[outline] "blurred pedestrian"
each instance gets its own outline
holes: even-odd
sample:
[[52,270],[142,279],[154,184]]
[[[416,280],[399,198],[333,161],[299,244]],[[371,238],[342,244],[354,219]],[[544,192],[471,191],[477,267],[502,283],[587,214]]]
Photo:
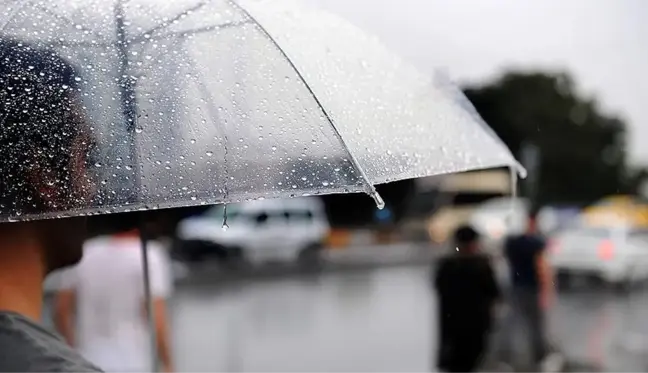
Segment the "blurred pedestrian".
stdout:
[[514,348],[513,337],[513,332],[520,328],[525,328],[531,348],[533,363],[536,369],[543,371],[557,371],[561,369],[563,363],[561,355],[552,350],[548,340],[546,320],[547,312],[552,305],[554,300],[553,276],[545,254],[546,242],[538,232],[537,221],[537,214],[533,210],[528,217],[527,229],[523,234],[510,237],[505,242],[505,253],[510,271],[510,320],[507,326],[511,332],[508,338],[503,339],[503,352],[506,363],[511,363]]
[[[61,334],[90,361],[111,372],[151,372],[154,368],[143,281],[143,262],[139,232],[135,229],[124,232],[94,239],[85,243],[84,257],[78,266],[66,270],[59,274],[59,289],[55,302],[55,323]],[[168,372],[173,371],[166,312],[166,300],[172,292],[172,280],[170,264],[162,246],[151,240],[148,244],[149,266],[149,275],[157,340],[156,345],[162,370]]]
[[500,292],[489,257],[480,252],[480,237],[474,229],[468,226],[458,228],[454,236],[455,253],[440,259],[436,273],[435,284],[438,292],[440,308],[439,317],[440,345],[437,367],[443,371],[454,372],[471,372],[477,369],[485,354],[493,320],[493,316]]
[[[80,97],[76,88],[78,78],[73,67],[55,52],[22,42],[0,37],[0,164],[0,210],[15,216],[30,216],[84,207],[92,196],[94,187],[87,174],[86,163],[92,141],[89,136]],[[81,258],[86,226],[85,218],[70,218],[0,224],[0,347],[0,371],[81,372],[102,371],[83,358],[66,344],[60,337],[39,324],[43,305],[43,279],[52,271],[78,262]]]

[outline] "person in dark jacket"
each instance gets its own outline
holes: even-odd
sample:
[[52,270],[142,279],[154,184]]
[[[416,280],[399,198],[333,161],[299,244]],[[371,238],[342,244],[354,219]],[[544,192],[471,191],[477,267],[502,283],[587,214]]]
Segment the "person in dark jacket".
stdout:
[[474,229],[468,226],[458,228],[454,236],[454,253],[441,259],[436,272],[435,283],[439,299],[440,346],[437,367],[443,371],[454,372],[468,372],[477,370],[485,353],[493,319],[494,309],[501,295],[489,257],[480,252],[480,236]]
[[533,363],[538,371],[560,371],[564,363],[562,355],[555,350],[548,341],[546,320],[547,314],[554,301],[553,274],[546,258],[546,241],[539,232],[537,221],[537,213],[534,209],[528,216],[527,230],[522,234],[508,237],[505,243],[504,252],[508,262],[512,287],[510,296],[511,316],[508,325],[511,335],[504,340],[505,344],[504,349],[505,359],[511,361],[514,353],[513,340],[513,334],[515,330],[524,327],[532,350]]

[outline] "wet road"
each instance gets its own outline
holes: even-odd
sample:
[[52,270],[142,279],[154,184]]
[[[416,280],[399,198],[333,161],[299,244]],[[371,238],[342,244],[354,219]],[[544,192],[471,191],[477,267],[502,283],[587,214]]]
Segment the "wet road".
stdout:
[[[434,317],[436,310],[436,299],[429,287],[429,271],[420,266],[355,271],[343,271],[319,275],[211,284],[203,278],[194,282],[188,281],[177,287],[172,307],[175,355],[178,371],[348,371],[428,371],[435,350]],[[648,318],[648,289],[637,289],[626,295],[607,290],[582,287],[561,293],[551,319],[553,334],[560,346],[571,359],[598,364],[608,371],[645,371],[648,367]]]
[[398,269],[338,273],[306,278],[240,284],[217,291],[209,288],[181,288],[174,304],[174,324],[178,368],[182,370],[202,371],[424,371],[429,367],[431,305],[429,290],[425,285],[425,272],[419,269],[404,268]]
[[[403,267],[368,271],[330,273],[325,275],[233,284],[222,287],[185,285],[179,288],[173,307],[176,352],[178,369],[188,371],[424,371],[429,369],[436,342],[433,319],[436,311],[436,300],[428,285],[429,271],[423,267]],[[560,293],[551,321],[553,334],[557,342],[570,358],[577,361],[594,363],[610,371],[635,371],[648,369],[648,345],[644,336],[648,336],[648,290],[638,289],[625,296],[609,290],[583,287]]]

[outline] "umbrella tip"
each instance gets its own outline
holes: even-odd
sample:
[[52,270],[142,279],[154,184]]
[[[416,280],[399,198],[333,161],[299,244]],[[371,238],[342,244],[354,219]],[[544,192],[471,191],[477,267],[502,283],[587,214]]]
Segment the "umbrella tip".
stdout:
[[380,210],[384,209],[385,205],[385,203],[383,199],[378,192],[374,189],[369,193],[374,200],[378,209]]

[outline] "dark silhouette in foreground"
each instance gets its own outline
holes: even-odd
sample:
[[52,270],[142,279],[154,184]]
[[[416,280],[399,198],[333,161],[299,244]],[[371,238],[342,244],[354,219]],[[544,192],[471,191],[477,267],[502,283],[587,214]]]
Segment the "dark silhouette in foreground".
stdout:
[[480,246],[478,233],[469,226],[459,227],[454,236],[455,252],[440,260],[434,281],[439,297],[440,348],[437,365],[442,371],[455,372],[471,372],[478,368],[484,356],[493,322],[493,312],[500,295],[499,289],[490,260],[486,255],[479,252]]

